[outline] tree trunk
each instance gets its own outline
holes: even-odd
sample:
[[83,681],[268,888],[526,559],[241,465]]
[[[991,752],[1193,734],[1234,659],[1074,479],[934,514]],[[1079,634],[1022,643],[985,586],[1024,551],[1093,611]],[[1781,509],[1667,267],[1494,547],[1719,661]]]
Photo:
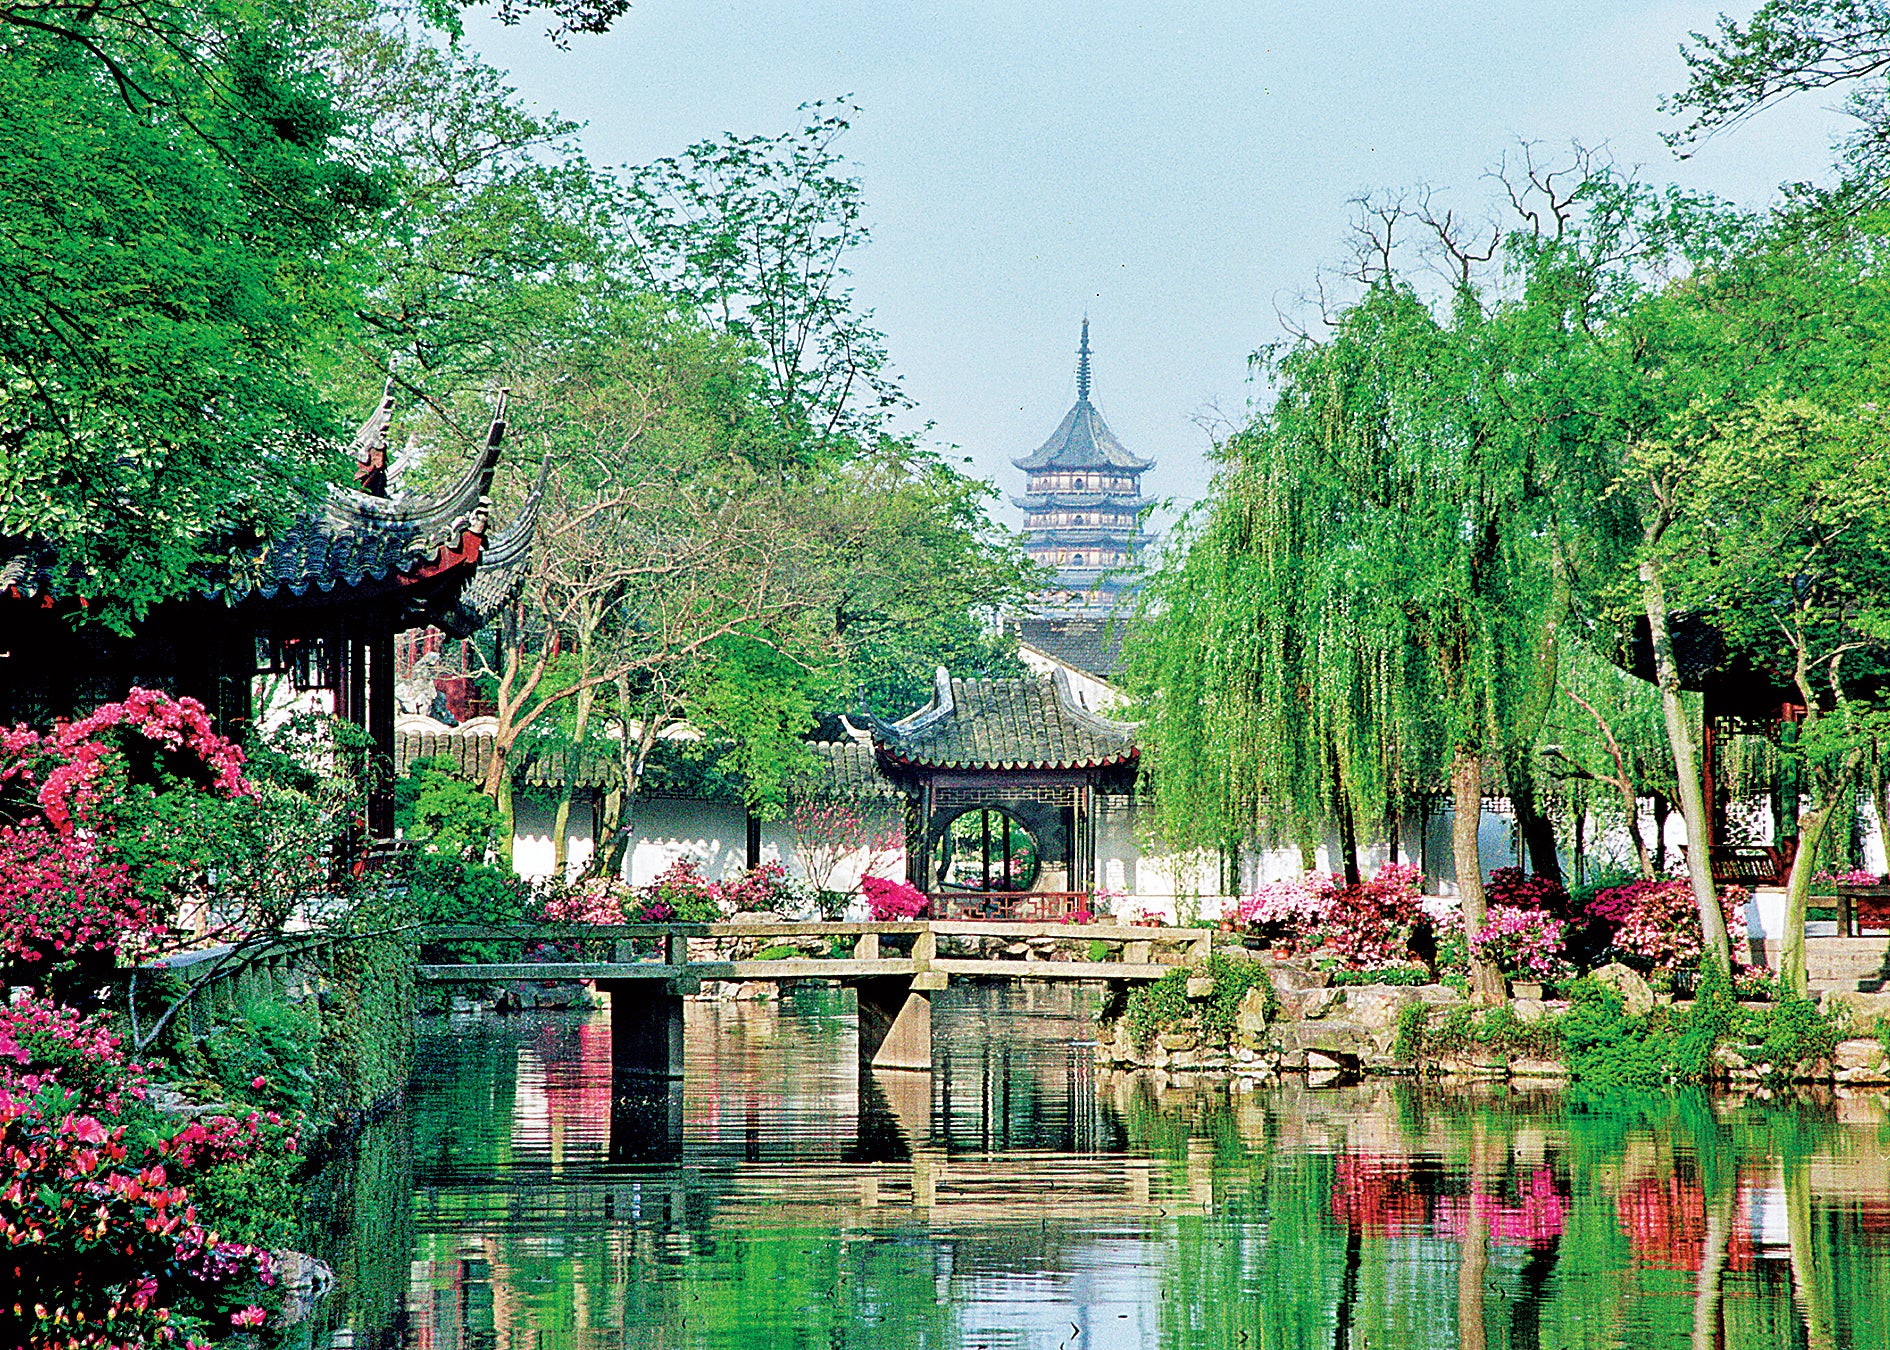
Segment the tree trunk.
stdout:
[[1529,870],[1559,885],[1563,883],[1553,822],[1549,816],[1537,808],[1534,784],[1527,768],[1512,768],[1510,798],[1515,812]]
[[1691,1350],[1718,1350],[1725,1345],[1722,1275],[1727,1260],[1733,1223],[1734,1190],[1731,1185],[1724,1185],[1720,1196],[1707,1201],[1702,1259],[1696,1281]]
[[1828,1268],[1820,1258],[1812,1211],[1809,1174],[1803,1161],[1785,1163],[1784,1172],[1785,1208],[1792,1279],[1806,1330],[1807,1350],[1833,1350],[1837,1343],[1834,1328],[1835,1301],[1827,1282]]
[[1482,807],[1482,759],[1474,749],[1460,747],[1453,760],[1451,778],[1454,810],[1452,832],[1453,856],[1469,960],[1473,1000],[1491,1004],[1502,1000],[1504,991],[1501,975],[1493,966],[1476,958],[1475,944],[1485,920],[1485,899],[1478,837]]
[[[620,792],[620,806],[617,823],[610,835],[603,874],[622,879],[634,829],[634,817],[642,773],[663,725],[659,716],[653,714],[645,717],[638,735],[632,739],[627,711],[631,706],[626,684],[619,683],[619,707],[624,709],[621,770],[624,782]],[[597,848],[600,854],[607,850],[601,842]]]
[[[496,803],[499,816],[499,853],[504,866],[509,870],[513,866],[516,819],[512,778],[510,772],[502,772],[497,781]],[[495,759],[499,753],[495,748]]]
[[1664,595],[1657,567],[1651,559],[1641,562],[1640,572],[1667,735],[1674,759],[1680,808],[1687,831],[1687,870],[1702,926],[1703,956],[1730,979],[1731,952],[1728,931],[1712,880],[1709,844],[1710,822],[1691,730],[1681,698],[1679,678],[1673,652]]
[[[574,731],[571,746],[566,752],[561,792],[554,818],[554,876],[561,881],[566,877],[568,865],[568,830],[577,772],[587,734],[589,714],[595,695],[595,688],[587,687],[580,690],[575,697]],[[593,840],[594,849],[600,841]]]
[[[1615,768],[1615,775],[1608,781],[1621,793],[1625,812],[1624,821],[1635,852],[1638,869],[1642,878],[1651,880],[1654,874],[1647,844],[1641,830],[1638,813],[1638,796],[1628,768],[1627,758],[1608,721],[1594,705],[1571,690],[1568,696],[1587,712],[1602,732]],[[1580,842],[1583,820],[1579,815],[1575,823],[1577,838],[1577,871],[1580,876]],[[1657,813],[1657,821],[1662,817]]]
[[1351,803],[1341,794],[1336,811],[1337,822],[1339,831],[1343,873],[1348,886],[1355,887],[1361,884],[1362,876],[1359,862],[1356,833]]
[[1489,1263],[1487,1202],[1485,1192],[1487,1182],[1484,1155],[1487,1145],[1479,1122],[1471,1145],[1470,1192],[1466,1205],[1466,1225],[1460,1243],[1458,1328],[1460,1350],[1488,1350],[1485,1310],[1485,1290]]
[[1846,754],[1835,777],[1818,793],[1811,806],[1798,819],[1798,844],[1787,882],[1787,899],[1780,950],[1779,977],[1784,986],[1802,998],[1809,990],[1805,931],[1809,897],[1817,850],[1836,810],[1847,792],[1851,791],[1865,753],[1861,746]]

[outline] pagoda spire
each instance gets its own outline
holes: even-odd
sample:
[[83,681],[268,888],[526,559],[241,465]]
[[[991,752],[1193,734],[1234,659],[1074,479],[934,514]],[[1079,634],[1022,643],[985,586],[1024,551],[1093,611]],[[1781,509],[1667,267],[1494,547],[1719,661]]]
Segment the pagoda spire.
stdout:
[[1082,322],[1082,330],[1077,371],[1077,389],[1079,402],[1088,402],[1091,378],[1091,351],[1089,341],[1089,322],[1086,315]]

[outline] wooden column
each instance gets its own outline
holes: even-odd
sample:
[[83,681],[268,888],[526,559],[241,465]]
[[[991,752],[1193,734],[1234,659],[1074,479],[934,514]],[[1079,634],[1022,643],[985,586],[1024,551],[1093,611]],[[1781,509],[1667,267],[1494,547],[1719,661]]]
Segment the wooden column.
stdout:
[[361,645],[367,658],[365,724],[373,745],[372,779],[368,802],[368,828],[371,839],[391,839],[394,834],[394,803],[396,692],[396,668],[394,635],[390,628],[384,628]]

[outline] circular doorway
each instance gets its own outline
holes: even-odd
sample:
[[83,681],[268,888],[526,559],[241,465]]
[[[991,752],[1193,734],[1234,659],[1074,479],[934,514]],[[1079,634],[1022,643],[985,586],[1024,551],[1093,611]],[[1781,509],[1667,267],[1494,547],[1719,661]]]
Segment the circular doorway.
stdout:
[[935,882],[941,889],[969,892],[1020,892],[1029,890],[1036,882],[1041,868],[1040,848],[1034,836],[1020,823],[999,808],[988,807],[968,809],[957,816],[941,831]]

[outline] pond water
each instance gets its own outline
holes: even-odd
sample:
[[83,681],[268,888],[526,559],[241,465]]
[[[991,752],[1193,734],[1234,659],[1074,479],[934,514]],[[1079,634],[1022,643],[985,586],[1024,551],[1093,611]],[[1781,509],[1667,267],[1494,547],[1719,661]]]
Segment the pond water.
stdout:
[[1764,1103],[1692,1096],[1618,1099],[1378,1084],[1313,1092],[1301,1085],[1174,1090],[1093,1067],[1089,994],[1044,986],[949,990],[934,1004],[939,1063],[932,1075],[856,1075],[851,995],[805,988],[776,1004],[690,1004],[686,1080],[677,1090],[638,1095],[613,1086],[605,1013],[425,1020],[411,1102],[309,1193],[315,1243],[335,1263],[342,1284],[304,1345],[472,1350],[644,1347],[935,1347],[952,1350],[1071,1347],[1437,1347],[1536,1350],[1567,1347],[1890,1347],[1890,1130],[1879,1098]]

